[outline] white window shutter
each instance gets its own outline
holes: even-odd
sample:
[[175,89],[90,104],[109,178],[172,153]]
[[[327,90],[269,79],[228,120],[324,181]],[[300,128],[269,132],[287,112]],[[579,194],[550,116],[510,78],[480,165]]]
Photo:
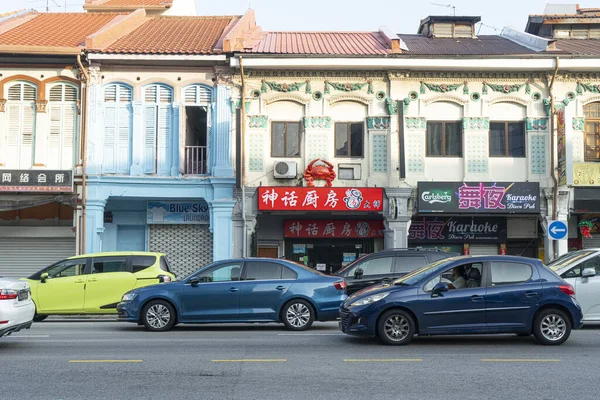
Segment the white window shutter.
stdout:
[[117,171],[116,163],[117,147],[117,109],[116,105],[110,104],[105,104],[104,111],[104,141],[103,172],[108,173],[116,173]]
[[63,121],[62,142],[62,146],[61,169],[69,169],[73,168],[74,162],[74,153],[75,133],[77,129],[76,125],[77,121],[76,114],[76,104],[65,104],[63,110]]
[[24,104],[23,107],[22,135],[21,140],[20,169],[30,169],[33,165],[33,140],[35,129],[35,104]]
[[160,105],[158,108],[158,128],[157,137],[158,141],[157,150],[157,158],[159,169],[159,173],[163,174],[167,174],[170,172],[171,156],[171,146],[172,142],[171,137],[171,120],[172,108],[170,104],[168,105]]
[[[50,121],[50,131],[48,141],[48,167],[51,169],[60,169],[62,150],[61,152],[62,142],[62,138],[61,136],[63,124],[62,117],[62,107],[59,105],[53,105],[49,107]],[[52,89],[51,91],[51,100],[52,98]]]
[[8,107],[8,129],[6,137],[6,166],[9,168],[19,168],[19,151],[20,137],[21,115],[21,105],[17,104],[10,104]]
[[118,173],[122,173],[125,174],[129,172],[130,164],[130,155],[131,120],[132,114],[130,105],[120,105],[118,111],[118,151],[117,155],[118,165]]
[[144,173],[155,173],[156,155],[156,139],[157,107],[154,105],[146,105],[144,108]]

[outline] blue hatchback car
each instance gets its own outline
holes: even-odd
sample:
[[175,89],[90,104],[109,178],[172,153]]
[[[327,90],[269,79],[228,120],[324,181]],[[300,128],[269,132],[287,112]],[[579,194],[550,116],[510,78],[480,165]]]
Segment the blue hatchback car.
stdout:
[[385,344],[402,345],[409,343],[414,335],[514,333],[525,336],[533,334],[540,343],[547,345],[559,345],[567,340],[572,329],[579,329],[582,325],[582,311],[575,297],[574,289],[536,259],[508,256],[475,256],[471,257],[456,257],[439,261],[414,271],[392,283],[374,286],[355,293],[344,302],[340,310],[341,317],[340,328],[344,333],[355,335],[376,336]]
[[328,321],[338,319],[340,305],[346,299],[344,279],[326,275],[294,262],[278,259],[247,258],[220,261],[203,268],[181,281],[139,288],[126,293],[117,307],[119,320],[133,322],[143,325],[150,331],[167,331],[178,323],[229,323],[252,322],[281,322],[290,330],[306,330],[316,321]]

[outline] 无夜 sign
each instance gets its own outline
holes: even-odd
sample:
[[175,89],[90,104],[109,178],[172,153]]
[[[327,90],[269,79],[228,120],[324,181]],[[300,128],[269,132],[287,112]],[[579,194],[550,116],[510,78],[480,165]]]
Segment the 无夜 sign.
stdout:
[[540,208],[540,194],[539,183],[523,182],[419,182],[418,187],[418,207],[419,213],[446,213],[450,214],[489,213],[507,214],[514,213],[538,213]]
[[210,219],[209,206],[204,200],[193,202],[178,202],[156,201],[149,201],[147,204],[147,224],[210,224]]
[[506,218],[496,217],[435,217],[430,217],[413,218],[410,227],[408,239],[413,243],[434,243],[438,242],[447,243],[463,243],[467,241],[486,242],[494,242],[501,243],[506,241],[507,237],[507,223]]

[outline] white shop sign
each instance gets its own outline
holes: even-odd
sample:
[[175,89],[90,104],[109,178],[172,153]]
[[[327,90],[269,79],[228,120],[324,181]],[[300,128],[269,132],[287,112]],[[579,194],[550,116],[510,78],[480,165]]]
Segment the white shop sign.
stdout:
[[203,200],[198,201],[184,202],[152,201],[147,202],[147,224],[210,224],[210,218],[209,205]]

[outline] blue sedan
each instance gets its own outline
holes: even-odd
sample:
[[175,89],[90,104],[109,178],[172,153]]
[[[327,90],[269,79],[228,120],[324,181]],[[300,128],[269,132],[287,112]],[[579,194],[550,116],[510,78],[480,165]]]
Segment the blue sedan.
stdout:
[[135,289],[125,294],[117,307],[119,320],[133,322],[143,325],[150,331],[167,331],[178,323],[229,323],[252,322],[282,322],[289,330],[305,330],[311,327],[314,321],[329,321],[339,318],[339,307],[346,298],[344,280],[337,277],[328,276],[299,264],[284,260],[249,258],[215,262],[179,282],[168,283]]
[[442,260],[414,271],[390,284],[377,285],[355,293],[346,300],[340,310],[341,316],[340,329],[347,334],[366,336],[377,336],[384,344],[401,345],[409,343],[415,335],[513,333],[524,336],[534,335],[539,342],[545,345],[559,345],[567,340],[572,329],[579,329],[582,325],[582,312],[573,288],[536,259],[507,256],[481,256],[477,257],[458,257]]

